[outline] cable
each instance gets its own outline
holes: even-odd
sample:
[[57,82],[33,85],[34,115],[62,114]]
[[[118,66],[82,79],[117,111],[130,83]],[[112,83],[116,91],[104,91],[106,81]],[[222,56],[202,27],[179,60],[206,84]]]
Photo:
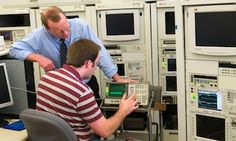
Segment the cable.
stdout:
[[36,94],[36,92],[27,90],[28,89],[19,88],[15,87],[11,87],[11,89],[19,90],[22,91],[33,94]]
[[[19,88],[15,87],[11,87],[11,89],[19,90],[22,91],[34,94],[36,94],[36,92],[27,90],[28,89]],[[96,98],[98,99],[94,99],[97,100],[104,100],[101,98]]]

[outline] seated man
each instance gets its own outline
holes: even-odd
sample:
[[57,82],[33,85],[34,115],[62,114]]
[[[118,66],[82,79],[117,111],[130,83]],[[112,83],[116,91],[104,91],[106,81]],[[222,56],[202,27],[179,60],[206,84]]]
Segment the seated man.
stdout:
[[125,117],[133,111],[138,108],[135,92],[127,98],[127,94],[124,94],[120,103],[118,111],[110,118],[106,119],[99,108],[95,100],[93,92],[87,84],[83,82],[83,79],[89,79],[94,73],[96,69],[96,66],[99,61],[99,55],[100,47],[92,41],[87,39],[80,39],[71,44],[68,51],[67,56],[67,61],[62,68],[56,70],[50,71],[45,75],[41,79],[38,86],[37,99],[37,110],[47,111],[55,114],[59,116],[69,123],[69,124],[73,129],[79,141],[87,141],[92,139],[93,134],[95,134],[105,138],[109,136],[115,132],[122,122]]

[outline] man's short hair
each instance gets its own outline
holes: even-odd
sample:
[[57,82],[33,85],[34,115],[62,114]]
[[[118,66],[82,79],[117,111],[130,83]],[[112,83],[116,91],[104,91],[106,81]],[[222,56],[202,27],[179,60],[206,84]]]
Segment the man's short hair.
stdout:
[[60,8],[55,6],[50,6],[52,7],[49,7],[45,9],[44,10],[41,14],[41,20],[43,25],[48,29],[49,29],[48,22],[48,20],[50,20],[54,22],[59,22],[61,19],[60,14],[63,14],[65,17],[65,14]]
[[81,67],[86,61],[90,60],[94,63],[99,53],[100,47],[100,46],[95,43],[91,40],[87,39],[81,39],[72,43],[69,48],[67,54],[67,59],[66,64],[71,65],[77,67]]

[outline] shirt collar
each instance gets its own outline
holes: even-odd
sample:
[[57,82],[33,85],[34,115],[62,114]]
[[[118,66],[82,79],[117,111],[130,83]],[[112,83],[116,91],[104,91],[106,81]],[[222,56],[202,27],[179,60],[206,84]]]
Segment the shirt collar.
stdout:
[[65,69],[72,73],[76,78],[82,81],[83,81],[80,75],[75,69],[76,68],[71,67],[70,65],[64,64],[63,67],[63,69]]

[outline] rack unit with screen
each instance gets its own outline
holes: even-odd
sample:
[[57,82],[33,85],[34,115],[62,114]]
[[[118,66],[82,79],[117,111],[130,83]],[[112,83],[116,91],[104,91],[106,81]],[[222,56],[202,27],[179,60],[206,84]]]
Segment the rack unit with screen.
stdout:
[[[155,81],[159,81],[160,85],[163,86],[163,95],[168,96],[176,96],[177,94],[176,70],[176,59],[175,38],[175,10],[173,5],[168,5],[167,7],[163,7],[160,3],[157,3],[157,8],[156,6],[154,11],[153,9],[153,18],[156,18],[155,23],[156,24],[153,23],[154,30],[156,26],[157,35],[155,36],[154,32],[152,36],[156,38],[153,42],[154,46],[156,43],[156,50],[159,54],[153,54],[153,56],[157,59],[154,59],[155,62],[154,67],[156,63],[158,63],[157,70],[159,70],[159,72],[154,72],[160,74],[159,78],[160,79]],[[165,98],[163,98],[163,101],[165,101]],[[155,51],[155,47],[153,47],[154,49]]]
[[178,96],[177,91],[177,86],[176,65],[175,32],[175,13],[174,4],[171,2],[164,2],[158,1],[155,6],[153,3],[152,12],[152,28],[154,29],[152,34],[153,40],[152,38],[153,48],[153,76],[158,76],[153,81],[154,85],[158,85],[162,86],[162,103],[166,103],[166,111],[162,111],[163,117],[163,129],[159,129],[163,131],[163,138],[160,140],[166,141],[170,140],[174,141],[178,141],[178,124],[177,120],[178,118],[176,114],[177,112],[177,100]]
[[186,25],[186,40],[188,48],[190,53],[211,56],[231,56],[236,55],[236,42],[235,38],[236,34],[236,10],[235,12],[236,5],[215,5],[211,6],[205,6],[189,7],[186,11],[185,15]]
[[212,140],[228,141],[235,140],[236,134],[236,109],[235,101],[236,99],[235,85],[236,80],[235,67],[235,63],[226,61],[222,62],[214,61],[187,60],[187,69],[186,82],[187,114],[187,122],[188,126],[187,132],[188,140],[203,141],[214,141]]
[[[96,22],[98,35],[104,44],[108,52],[111,56],[114,62],[114,63],[118,64],[118,71],[122,77],[134,79],[140,81],[148,81],[152,82],[152,73],[151,64],[151,42],[150,9],[150,5],[142,2],[131,2],[127,3],[119,3],[116,5],[104,4],[100,4],[96,5],[96,14],[97,18]],[[109,81],[105,75],[100,71],[101,88],[101,92],[103,96],[105,92],[105,88],[106,84],[103,82]]]

